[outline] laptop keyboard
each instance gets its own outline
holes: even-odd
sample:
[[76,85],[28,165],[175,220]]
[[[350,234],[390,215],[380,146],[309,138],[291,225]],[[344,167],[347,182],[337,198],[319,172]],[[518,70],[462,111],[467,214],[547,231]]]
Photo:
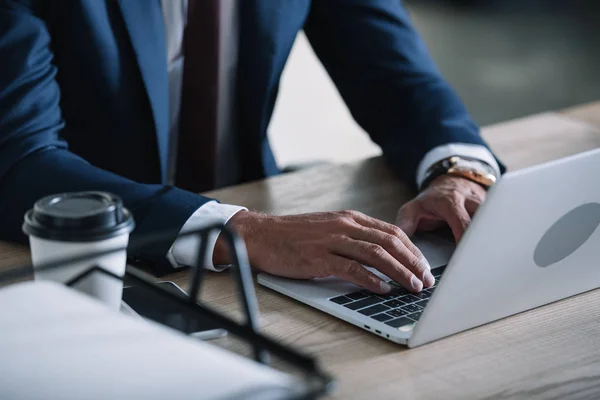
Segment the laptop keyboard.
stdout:
[[388,281],[394,288],[391,293],[385,295],[377,295],[369,291],[363,290],[331,298],[329,300],[335,303],[352,310],[396,328],[415,323],[419,318],[427,302],[445,270],[445,266],[432,269],[432,273],[436,279],[436,285],[430,288],[425,289],[418,293],[413,293],[402,287],[392,281]]

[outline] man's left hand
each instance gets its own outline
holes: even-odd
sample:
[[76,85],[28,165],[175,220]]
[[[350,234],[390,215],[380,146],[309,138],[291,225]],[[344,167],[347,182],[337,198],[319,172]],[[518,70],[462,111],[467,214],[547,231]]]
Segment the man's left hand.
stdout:
[[435,230],[447,224],[451,229],[456,242],[460,240],[468,226],[474,213],[485,199],[486,191],[483,187],[476,183],[463,178],[449,175],[442,175],[431,182],[428,187],[412,200],[401,207],[398,213],[396,223],[410,238],[415,232]]

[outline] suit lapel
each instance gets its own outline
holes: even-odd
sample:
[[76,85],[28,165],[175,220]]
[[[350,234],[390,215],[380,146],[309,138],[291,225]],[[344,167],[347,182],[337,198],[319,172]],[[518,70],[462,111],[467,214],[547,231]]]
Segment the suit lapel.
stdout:
[[166,54],[165,33],[160,0],[118,0],[125,24],[127,28],[140,71],[147,93],[152,111],[160,160],[162,181],[166,181],[166,169],[168,153],[168,114],[169,106],[168,75],[166,61]]

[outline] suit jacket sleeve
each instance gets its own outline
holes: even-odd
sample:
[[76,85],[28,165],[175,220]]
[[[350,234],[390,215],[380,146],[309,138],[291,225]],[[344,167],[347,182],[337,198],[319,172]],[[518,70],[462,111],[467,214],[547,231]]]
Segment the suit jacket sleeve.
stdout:
[[[94,166],[69,151],[66,142],[59,136],[65,123],[61,118],[59,86],[55,80],[56,70],[52,63],[51,39],[43,21],[37,18],[25,2],[20,3],[0,1],[0,58],[2,66],[0,70],[0,240],[26,242],[26,237],[21,231],[24,213],[41,197],[50,194],[68,191],[99,190],[111,192],[122,197],[124,203],[133,213],[137,225],[131,240],[148,232],[170,229],[176,232],[200,206],[211,200],[176,188],[160,185],[140,184]],[[171,239],[133,256],[155,262],[159,274],[170,268],[166,255],[175,238]]]
[[355,119],[382,149],[385,158],[403,179],[414,185],[418,165],[428,151],[438,146],[453,143],[477,144],[487,146],[479,134],[479,130],[456,94],[442,78],[428,54],[424,44],[411,24],[409,16],[399,0],[314,0],[305,27],[305,32],[313,48],[330,75]]

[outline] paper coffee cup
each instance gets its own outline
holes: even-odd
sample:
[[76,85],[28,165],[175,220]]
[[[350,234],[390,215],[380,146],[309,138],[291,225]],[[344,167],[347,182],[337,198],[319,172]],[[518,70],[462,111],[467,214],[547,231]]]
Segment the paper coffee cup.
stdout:
[[[52,195],[41,199],[25,215],[23,230],[29,237],[35,279],[55,281],[65,283],[94,266],[98,266],[121,277],[125,273],[127,255],[126,249],[78,263],[66,263],[60,267],[38,270],[37,268],[45,263],[108,250],[127,247],[130,233],[135,227],[133,218],[117,196],[102,192],[76,192]],[[99,300],[115,310],[120,308],[123,285],[121,281],[100,272],[95,272],[76,284],[74,288]]]

